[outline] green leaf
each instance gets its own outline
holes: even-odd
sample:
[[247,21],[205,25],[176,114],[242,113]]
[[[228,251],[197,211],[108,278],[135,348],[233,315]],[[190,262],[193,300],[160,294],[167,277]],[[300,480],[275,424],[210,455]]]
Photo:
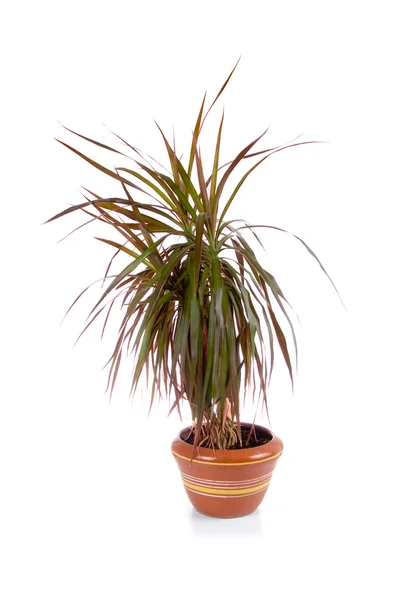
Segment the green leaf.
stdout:
[[[199,385],[199,378],[203,376],[202,369],[199,369],[199,356],[202,346],[202,335],[203,331],[201,321],[200,308],[198,302],[197,295],[193,295],[190,304],[190,353],[191,357],[190,368],[190,375],[189,390],[196,390]],[[196,387],[193,386],[196,379]]]
[[93,160],[71,146],[65,143],[60,140],[56,139],[56,141],[64,146],[93,166],[105,174],[112,178],[121,182],[122,181],[127,185],[140,191],[146,193],[143,189],[137,186],[130,181],[126,179],[121,177],[118,173],[111,170],[103,166],[99,163]]
[[210,207],[212,222],[212,230],[215,231],[216,227],[216,223],[218,211],[218,201],[219,197],[216,192],[217,188],[217,179],[219,164],[219,160],[220,148],[222,133],[222,128],[224,119],[224,115],[223,113],[221,120],[218,132],[214,156],[214,160],[212,173],[211,177],[210,198]]
[[202,117],[206,98],[206,94],[205,94],[198,114],[195,126],[192,137],[192,141],[191,145],[189,163],[187,173],[190,178],[193,166],[196,150],[196,148],[201,128],[202,122]]
[[170,159],[176,167],[179,175],[182,180],[183,184],[187,191],[194,201],[195,204],[198,211],[204,212],[204,207],[201,201],[200,197],[195,188],[188,174],[184,168],[181,162],[177,156],[174,152],[160,127],[156,124],[161,134],[167,149]]
[[264,227],[277,230],[282,232],[287,233],[297,239],[307,250],[311,255],[317,262],[322,270],[329,280],[336,292],[344,307],[344,304],[336,287],[328,273],[317,256],[305,242],[299,237],[285,230],[278,227],[270,226],[262,226]]
[[127,248],[123,245],[117,243],[112,240],[110,240],[102,238],[95,237],[95,239],[102,242],[112,246],[116,248],[137,259],[140,255]]
[[195,147],[195,151],[197,174],[199,182],[201,198],[206,214],[210,214],[210,201],[208,195],[205,177],[200,152]]
[[153,244],[136,259],[132,262],[124,269],[120,273],[107,288],[95,306],[93,310],[99,305],[102,301],[125,277],[131,273],[153,252],[168,236],[167,234]]
[[225,205],[223,210],[220,216],[220,221],[222,221],[234,199],[243,184],[251,173],[253,171],[268,157],[266,156],[260,160],[247,171],[236,186]]
[[104,144],[85,136],[74,131],[70,129],[63,125],[62,126],[62,127],[71,133],[80,138],[108,151],[119,154],[120,155],[125,157],[130,158],[129,156],[123,153],[108,145]]
[[206,114],[203,119],[203,123],[212,109],[215,104],[227,86],[237,67],[240,61],[240,56],[239,58],[229,75],[222,86],[219,91],[209,108]]
[[267,133],[268,129],[259,136],[242,150],[230,164],[228,168],[222,177],[220,182],[217,187],[215,194],[215,202],[218,202],[227,181],[233,171],[236,167],[242,160],[253,146]]
[[203,240],[204,226],[206,220],[207,214],[205,213],[199,213],[196,223],[196,232],[194,254],[194,290],[197,290],[198,283],[200,271],[201,261],[201,256],[203,244]]

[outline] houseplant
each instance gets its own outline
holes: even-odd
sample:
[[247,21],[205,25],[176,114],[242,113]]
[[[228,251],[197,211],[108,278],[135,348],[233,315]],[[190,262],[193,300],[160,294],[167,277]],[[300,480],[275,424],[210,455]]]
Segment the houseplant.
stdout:
[[[273,275],[261,265],[252,246],[245,237],[249,231],[259,243],[256,226],[226,216],[229,208],[248,176],[271,155],[285,149],[311,142],[295,142],[262,150],[254,149],[266,132],[250,143],[228,163],[220,165],[223,114],[217,132],[211,175],[205,173],[199,142],[207,116],[229,82],[235,67],[206,112],[204,95],[193,132],[187,166],[183,165],[175,147],[159,128],[169,161],[169,172],[118,136],[125,152],[69,130],[73,134],[88,142],[131,161],[131,165],[110,169],[62,141],[63,145],[115,181],[122,193],[121,197],[103,197],[86,189],[84,202],[70,207],[54,216],[49,222],[79,210],[89,216],[89,220],[106,224],[120,239],[96,238],[116,251],[104,275],[108,285],[91,311],[85,330],[100,316],[104,316],[104,328],[112,309],[120,303],[122,317],[115,347],[109,362],[108,387],[112,395],[124,351],[133,358],[132,395],[145,371],[151,384],[150,408],[156,395],[170,399],[172,410],[180,411],[181,402],[189,402],[193,423],[179,434],[171,445],[187,492],[196,509],[207,514],[224,517],[239,516],[253,511],[263,499],[283,443],[266,428],[240,422],[241,392],[245,390],[259,395],[266,408],[268,384],[273,370],[275,349],[279,349],[285,361],[292,384],[294,367],[290,344],[297,359],[296,337],[286,298]],[[226,188],[233,172],[244,161],[252,163],[227,195]],[[112,262],[117,253],[126,255],[128,265],[116,275],[109,275]],[[317,257],[303,241],[297,238],[307,249],[326,273]],[[284,331],[290,331],[290,342]]]

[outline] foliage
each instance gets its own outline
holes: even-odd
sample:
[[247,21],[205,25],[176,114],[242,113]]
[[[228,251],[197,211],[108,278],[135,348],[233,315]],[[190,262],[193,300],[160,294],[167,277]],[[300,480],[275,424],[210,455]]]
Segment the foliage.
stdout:
[[[132,168],[120,167],[111,170],[63,142],[59,142],[119,184],[123,193],[120,197],[102,197],[86,189],[85,202],[71,207],[54,216],[50,221],[79,210],[118,233],[120,239],[95,238],[117,250],[105,273],[108,285],[91,312],[85,330],[102,314],[104,318],[103,332],[115,303],[120,304],[122,318],[114,350],[110,359],[108,385],[112,394],[124,352],[131,356],[134,364],[131,391],[133,395],[144,371],[151,384],[150,407],[156,394],[170,398],[172,410],[180,410],[181,401],[189,401],[194,424],[195,446],[206,443],[222,448],[240,444],[240,399],[242,391],[251,391],[253,399],[258,395],[267,408],[267,388],[273,371],[276,346],[282,354],[293,385],[294,361],[288,348],[292,346],[297,361],[296,338],[286,299],[274,276],[261,265],[245,236],[246,231],[252,232],[257,240],[256,225],[226,218],[229,208],[248,176],[270,156],[285,149],[311,142],[298,142],[256,151],[254,147],[264,137],[265,132],[250,143],[229,162],[220,166],[220,151],[224,118],[222,114],[216,138],[212,172],[206,177],[200,150],[199,140],[206,118],[232,76],[236,65],[206,112],[204,95],[193,132],[187,166],[183,165],[176,150],[158,126],[170,162],[170,172],[165,172],[156,161],[150,161],[136,148],[118,136],[133,162]],[[249,159],[256,159],[228,194],[224,191],[236,167]],[[113,259],[120,253],[127,254],[128,264],[118,275],[109,276]],[[117,155],[128,156],[115,148],[73,132],[82,139]],[[317,257],[303,241],[297,238],[307,249],[325,272]],[[290,332],[291,342],[286,338],[285,329]]]

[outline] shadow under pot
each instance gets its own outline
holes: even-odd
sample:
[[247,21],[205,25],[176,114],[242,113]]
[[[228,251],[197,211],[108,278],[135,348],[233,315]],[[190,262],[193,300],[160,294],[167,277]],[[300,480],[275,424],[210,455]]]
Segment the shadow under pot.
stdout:
[[239,449],[222,450],[199,447],[197,454],[193,458],[193,446],[190,434],[191,428],[183,429],[173,441],[171,449],[180,470],[184,487],[193,506],[199,512],[212,517],[229,518],[244,516],[255,511],[262,501],[269,486],[274,469],[283,449],[283,444],[279,437],[266,428],[260,426],[243,423],[241,427],[243,441],[253,426],[256,438],[260,443],[251,447],[243,447]]

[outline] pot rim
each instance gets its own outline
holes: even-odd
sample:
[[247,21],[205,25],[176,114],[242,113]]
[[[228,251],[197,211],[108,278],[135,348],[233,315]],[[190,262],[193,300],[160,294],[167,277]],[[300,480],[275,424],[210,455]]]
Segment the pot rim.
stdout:
[[[283,444],[281,439],[265,426],[254,424],[258,427],[266,431],[272,435],[272,439],[262,445],[250,448],[220,450],[200,447],[193,456],[193,445],[185,441],[181,438],[182,433],[187,431],[190,427],[186,427],[180,431],[172,443],[171,451],[176,457],[196,462],[205,463],[211,463],[217,465],[235,465],[252,464],[260,462],[265,462],[279,457],[283,450]],[[248,423],[242,422],[241,425],[252,425],[252,423]]]

